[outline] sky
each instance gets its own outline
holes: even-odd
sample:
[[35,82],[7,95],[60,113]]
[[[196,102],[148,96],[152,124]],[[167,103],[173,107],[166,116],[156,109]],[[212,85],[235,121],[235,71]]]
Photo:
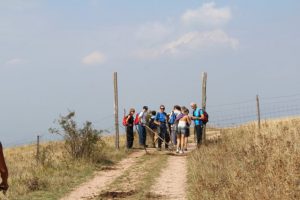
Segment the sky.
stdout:
[[186,0],[153,0],[149,1],[133,0],[74,0],[70,1],[46,0],[0,0],[0,90],[1,94],[0,113],[0,139],[4,145],[17,145],[35,140],[36,135],[42,135],[46,138],[53,138],[48,133],[49,127],[57,127],[55,120],[71,111],[76,111],[76,120],[80,126],[87,120],[93,122],[95,128],[113,130],[113,72],[118,72],[119,100],[119,115],[123,116],[123,109],[135,108],[139,111],[145,105],[157,110],[160,104],[164,104],[168,111],[176,104],[188,106],[191,101],[201,104],[201,82],[202,72],[207,72],[207,110],[217,105],[250,100],[254,101],[257,94],[265,98],[299,93],[300,79],[300,25],[300,2],[295,0],[269,1],[218,0],[214,1]]

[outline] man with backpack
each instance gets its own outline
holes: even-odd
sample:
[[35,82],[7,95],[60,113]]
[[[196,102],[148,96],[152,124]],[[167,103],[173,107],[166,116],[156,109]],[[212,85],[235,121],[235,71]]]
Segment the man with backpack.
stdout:
[[167,131],[167,124],[168,120],[167,115],[165,111],[165,106],[163,105],[160,106],[160,111],[158,112],[157,113],[155,120],[156,123],[159,127],[159,136],[160,138],[158,140],[158,150],[161,150],[161,145],[163,141],[164,139],[165,141],[165,146],[166,150],[168,148],[168,144],[167,143],[169,139]]
[[202,109],[198,108],[196,103],[192,102],[190,105],[193,111],[191,119],[194,120],[194,126],[196,133],[197,143],[197,147],[201,147],[200,146],[202,142],[202,139],[203,125],[204,113]]
[[139,145],[144,148],[146,147],[146,121],[147,117],[146,119],[148,112],[148,107],[146,106],[144,106],[142,111],[139,113],[138,118],[138,127],[139,141]]
[[171,113],[170,112],[169,123],[171,127],[171,135],[172,141],[174,145],[177,145],[177,129],[178,121],[176,121],[177,116],[181,113],[181,107],[179,105],[175,105]]

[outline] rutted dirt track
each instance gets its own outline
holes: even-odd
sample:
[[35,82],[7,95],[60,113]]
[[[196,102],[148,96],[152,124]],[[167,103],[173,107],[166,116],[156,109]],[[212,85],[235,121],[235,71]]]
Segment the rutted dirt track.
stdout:
[[190,144],[190,146],[189,151],[182,155],[175,154],[175,155],[169,157],[167,167],[161,171],[160,177],[156,179],[155,184],[156,185],[153,185],[151,193],[161,197],[158,199],[182,200],[187,199],[186,191],[187,187],[187,163],[186,156],[190,151],[190,150],[195,148],[195,144]]
[[86,199],[92,199],[100,193],[105,187],[111,183],[117,178],[123,174],[127,169],[133,165],[134,165],[138,158],[145,154],[145,151],[140,151],[138,152],[134,152],[127,158],[123,160],[116,165],[113,170],[105,170],[100,172],[95,175],[93,179],[81,185],[73,191],[70,194],[60,200],[65,200]]
[[[143,179],[143,170],[135,169],[138,167],[149,167],[153,166],[149,163],[157,162],[154,157],[145,162],[141,162],[141,157],[146,154],[144,150],[140,150],[140,151],[132,153],[129,157],[123,160],[116,165],[113,170],[105,170],[97,173],[93,179],[81,185],[73,191],[67,196],[61,199],[63,200],[86,199],[99,199],[99,195],[104,192],[112,192],[108,189],[114,181],[118,179],[121,183],[121,192],[134,192],[128,189],[135,189],[135,184],[131,181],[136,181],[137,183]],[[195,144],[189,144],[189,151],[182,154],[171,153],[168,151],[159,152],[167,155],[166,166],[160,169],[151,169],[154,170],[159,170],[159,174],[153,183],[148,194],[144,199],[173,199],[182,200],[187,199],[186,188],[187,190],[187,162],[186,158],[188,153],[195,148]],[[128,175],[133,179],[129,182],[124,180]],[[148,150],[153,153],[157,150]],[[126,194],[125,197],[121,198],[126,200]],[[128,199],[132,198],[129,194]],[[127,174],[124,179],[124,174]],[[139,177],[134,178],[135,176]],[[151,154],[147,156],[151,156]]]

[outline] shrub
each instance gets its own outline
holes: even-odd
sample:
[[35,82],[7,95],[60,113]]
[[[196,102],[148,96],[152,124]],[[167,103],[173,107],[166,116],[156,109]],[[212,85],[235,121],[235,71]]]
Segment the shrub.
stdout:
[[61,116],[57,123],[62,127],[62,131],[52,128],[49,129],[50,133],[58,134],[63,136],[65,140],[65,146],[67,151],[71,156],[71,157],[75,159],[84,158],[90,159],[94,155],[95,151],[99,152],[103,143],[101,136],[102,130],[97,130],[92,127],[92,123],[88,121],[84,124],[83,128],[77,128],[77,124],[74,120],[75,112],[71,112],[65,116]]

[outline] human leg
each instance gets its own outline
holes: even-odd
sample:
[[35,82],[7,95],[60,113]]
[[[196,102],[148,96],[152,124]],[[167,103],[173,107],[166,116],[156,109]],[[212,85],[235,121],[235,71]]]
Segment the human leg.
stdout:
[[188,139],[188,138],[190,135],[190,129],[188,126],[186,129],[185,137],[184,146],[184,150],[187,151]]
[[165,147],[166,150],[168,148],[168,144],[166,143],[168,143],[170,138],[168,137],[167,128],[166,124],[163,124],[161,125],[162,139],[164,139]]
[[201,145],[202,141],[202,126],[201,125],[197,125],[195,126],[197,138],[197,146],[199,147]]
[[143,142],[142,140],[144,146],[146,146],[146,139],[147,135],[146,128],[145,126],[142,126],[142,133],[143,139],[142,137]]
[[174,127],[176,126],[172,127],[171,132],[172,141],[174,145],[177,145],[177,140],[176,127]]
[[127,136],[127,148],[129,149],[133,147],[133,142],[134,138],[133,133],[133,127],[129,127],[128,125],[126,132]]
[[143,132],[142,127],[139,123],[138,128],[139,141],[139,145],[143,145]]
[[176,152],[179,153],[180,149],[181,141],[181,133],[179,130],[176,134],[177,140],[177,148]]

